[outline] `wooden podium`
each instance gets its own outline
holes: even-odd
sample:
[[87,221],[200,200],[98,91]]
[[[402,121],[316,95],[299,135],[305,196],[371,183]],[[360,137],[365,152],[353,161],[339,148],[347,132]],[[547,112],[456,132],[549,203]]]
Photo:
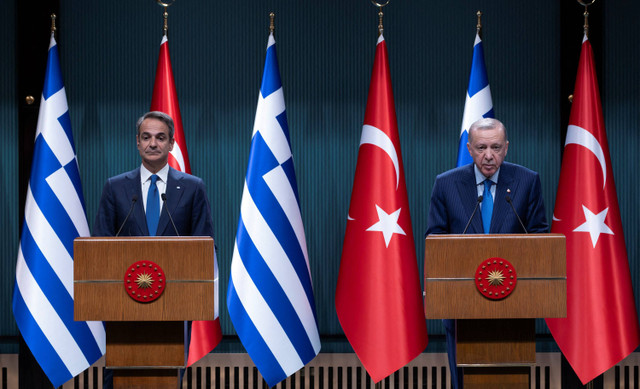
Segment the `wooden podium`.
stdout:
[[[456,319],[457,365],[463,367],[465,388],[530,388],[530,368],[535,362],[535,318],[566,317],[566,247],[564,234],[516,234],[490,235],[429,235],[425,241],[425,314],[427,319]],[[510,295],[501,299],[493,300],[483,296],[476,286],[476,271],[482,262],[495,257],[504,259],[512,264],[517,274],[517,281]]]
[[[203,320],[214,320],[214,246],[212,237],[101,237],[97,238],[77,238],[74,242],[74,319],[78,321],[104,321],[106,329],[106,366],[114,370],[114,388],[176,388],[178,384],[178,370],[185,366],[184,321]],[[133,264],[142,260],[155,262],[164,272],[164,291],[156,300],[149,302],[139,302],[130,297],[125,287],[125,275]]]

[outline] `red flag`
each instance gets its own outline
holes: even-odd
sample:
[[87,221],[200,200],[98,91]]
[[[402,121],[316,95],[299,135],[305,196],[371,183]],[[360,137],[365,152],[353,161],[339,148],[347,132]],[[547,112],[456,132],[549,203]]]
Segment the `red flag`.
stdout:
[[[169,53],[167,35],[162,38],[151,105],[151,110],[164,112],[173,118],[175,130],[174,134],[175,142],[169,158],[169,165],[177,170],[191,174],[191,171],[183,128]],[[215,300],[216,321],[192,321],[191,335],[187,365],[190,366],[206,355],[218,345],[222,337],[222,332],[218,316],[218,298],[216,295]],[[218,273],[217,261],[214,257],[216,277]],[[217,281],[216,283],[216,294],[217,292]]]
[[428,342],[414,242],[390,75],[385,39],[380,35],[377,45],[350,206],[335,299],[338,317],[346,336],[372,379],[378,382],[405,365],[424,351]]
[[562,233],[566,236],[567,250],[567,318],[546,320],[556,342],[581,381],[585,384],[609,369],[632,352],[640,342],[640,333],[619,209],[595,70],[591,45],[586,36],[583,42],[564,152],[551,232]]
[[191,174],[191,171],[178,101],[170,59],[167,36],[164,34],[161,44],[152,99],[151,106],[151,111],[161,111],[171,116],[174,122],[175,131],[174,135],[175,141],[174,147],[169,156],[169,165],[177,170]]

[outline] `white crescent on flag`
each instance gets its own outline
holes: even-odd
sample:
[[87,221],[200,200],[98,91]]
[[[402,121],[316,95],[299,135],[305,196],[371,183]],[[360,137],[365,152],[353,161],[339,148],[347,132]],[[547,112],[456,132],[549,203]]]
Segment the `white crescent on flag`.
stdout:
[[386,133],[379,129],[373,126],[364,124],[360,143],[360,147],[364,144],[370,144],[380,148],[388,155],[394,165],[396,176],[396,190],[398,189],[400,176],[400,170],[398,156],[394,144]]
[[568,125],[567,134],[565,145],[565,147],[570,144],[576,144],[584,147],[591,151],[598,160],[601,166],[603,174],[603,190],[606,184],[606,168],[607,170],[606,162],[603,150],[599,142],[590,132],[583,128],[573,125]]

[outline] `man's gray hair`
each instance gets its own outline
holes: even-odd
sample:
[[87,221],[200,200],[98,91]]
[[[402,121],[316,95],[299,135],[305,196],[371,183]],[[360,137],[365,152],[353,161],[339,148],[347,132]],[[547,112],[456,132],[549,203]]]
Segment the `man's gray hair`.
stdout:
[[497,119],[491,118],[483,118],[476,121],[471,125],[469,129],[468,136],[469,142],[471,142],[472,135],[472,131],[477,130],[484,130],[502,128],[506,142],[507,140],[507,133],[506,128],[502,122]]
[[144,120],[149,119],[156,119],[161,121],[168,127],[169,135],[169,139],[174,139],[174,123],[172,118],[167,114],[163,112],[157,111],[150,111],[141,116],[137,121],[136,126],[137,134],[139,134],[141,125]]

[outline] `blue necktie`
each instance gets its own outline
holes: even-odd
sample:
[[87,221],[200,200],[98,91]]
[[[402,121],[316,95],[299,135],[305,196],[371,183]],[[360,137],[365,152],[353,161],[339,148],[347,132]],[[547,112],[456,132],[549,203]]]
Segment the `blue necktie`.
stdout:
[[149,236],[155,236],[156,234],[159,218],[159,197],[158,188],[156,183],[159,177],[155,174],[151,176],[151,183],[148,192],[147,199],[146,216],[149,233]]
[[493,182],[487,178],[484,182],[484,190],[481,211],[483,223],[484,233],[487,234],[489,233],[493,209],[493,198],[491,194],[491,186]]

